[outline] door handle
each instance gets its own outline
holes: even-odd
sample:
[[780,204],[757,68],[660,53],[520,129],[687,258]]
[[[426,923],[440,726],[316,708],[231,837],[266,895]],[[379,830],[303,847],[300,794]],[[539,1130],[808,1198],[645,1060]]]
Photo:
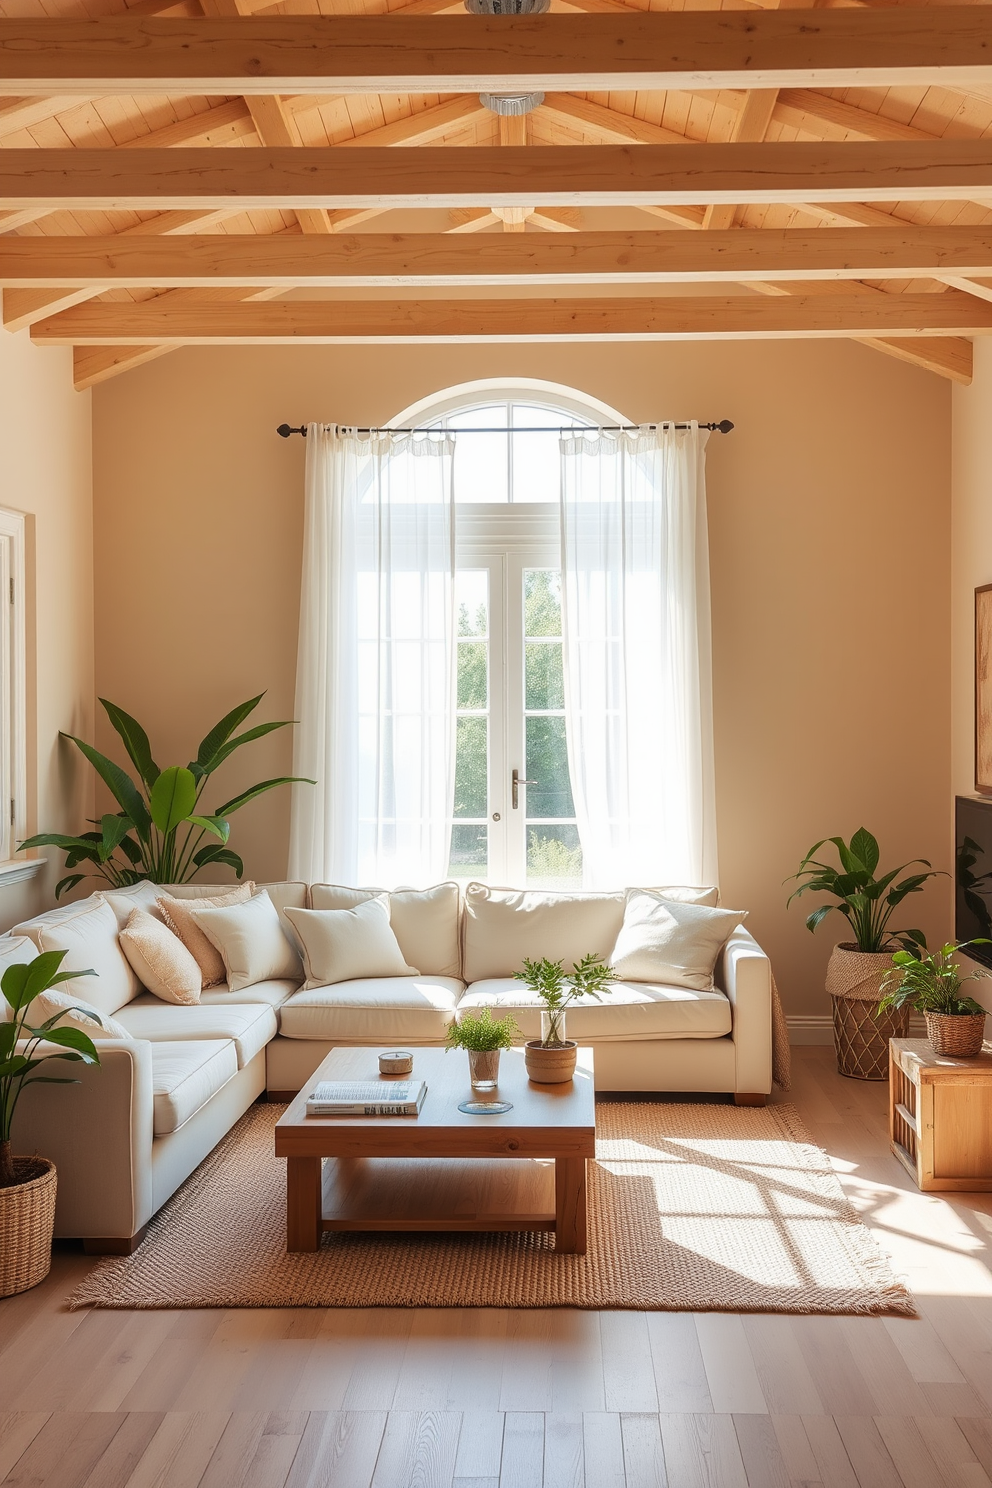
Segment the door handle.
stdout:
[[519,803],[519,785],[537,784],[538,782],[521,777],[518,769],[514,768],[511,775],[512,788],[511,791],[511,797],[512,809],[518,809]]

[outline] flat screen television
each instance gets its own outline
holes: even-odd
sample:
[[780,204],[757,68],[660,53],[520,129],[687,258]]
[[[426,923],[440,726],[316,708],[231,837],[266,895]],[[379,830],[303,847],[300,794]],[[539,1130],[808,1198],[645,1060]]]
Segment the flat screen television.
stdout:
[[[983,938],[992,939],[992,800],[957,796],[955,804],[955,939],[960,942]],[[992,944],[972,946],[968,953],[972,959],[992,968]]]

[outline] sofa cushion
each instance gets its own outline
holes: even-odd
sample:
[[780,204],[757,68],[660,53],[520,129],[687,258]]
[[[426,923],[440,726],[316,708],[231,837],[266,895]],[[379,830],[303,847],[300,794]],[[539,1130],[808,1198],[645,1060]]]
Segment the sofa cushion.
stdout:
[[190,911],[198,928],[204,932],[222,958],[226,980],[232,996],[260,981],[302,978],[302,964],[294,941],[286,931],[277,910],[266,892],[262,890],[243,903],[213,907],[193,906]]
[[463,977],[468,984],[485,978],[506,977],[521,969],[525,958],[563,960],[567,968],[591,952],[608,961],[623,922],[624,894],[556,893],[551,891],[496,889],[474,881],[466,887],[463,939]]
[[[677,902],[714,907],[719,905],[719,889],[715,887],[706,887],[675,885],[647,886],[646,891]],[[636,892],[635,888],[628,888],[627,893]]]
[[232,996],[226,981],[203,991],[200,1000],[200,1006],[222,1006],[234,1003],[238,1005],[264,1004],[278,1010],[299,988],[299,979],[262,980]]
[[180,1042],[156,1042],[151,1045],[154,1110],[154,1135],[159,1136],[175,1132],[200,1109],[238,1072],[237,1055],[234,1044],[229,1040],[192,1040]]
[[127,922],[118,932],[121,948],[144,988],[166,1003],[177,1005],[193,1005],[199,1002],[202,986],[202,975],[198,963],[176,934],[158,917],[137,906],[130,912]]
[[459,977],[461,967],[460,944],[460,891],[457,883],[446,882],[422,890],[400,889],[389,892],[373,888],[356,889],[327,884],[314,884],[311,889],[311,908],[333,910],[350,909],[365,901],[387,894],[391,924],[405,961],[426,976]]
[[[591,998],[578,999],[567,1008],[566,1036],[580,1042],[585,1039],[606,1042],[642,1039],[711,1038],[727,1035],[732,1031],[732,1007],[723,993],[646,983],[617,982],[599,1004]],[[508,977],[471,983],[458,1005],[457,1016],[486,1004],[514,1016],[524,1038],[540,1038],[541,1001],[520,982]]]
[[288,909],[286,913],[302,946],[305,977],[304,990],[359,978],[419,975],[419,969],[406,963],[391,925],[387,895],[383,894],[349,909],[331,910],[304,910]]
[[277,1022],[275,1010],[265,1003],[243,1004],[232,1002],[209,1006],[168,1006],[150,994],[144,994],[121,1010],[119,1021],[133,1038],[156,1042],[185,1042],[189,1040],[231,1040],[235,1045],[239,1067],[244,1067],[276,1034]]
[[13,933],[29,936],[40,951],[66,951],[61,971],[93,971],[95,975],[78,977],[68,986],[78,998],[91,1004],[100,1012],[112,1014],[141,992],[140,983],[123,954],[118,941],[118,924],[115,912],[100,894],[78,904],[74,913],[58,918],[42,915],[17,927]]
[[420,976],[355,980],[295,993],[280,1010],[280,1030],[283,1035],[292,1038],[392,1044],[407,1040],[422,1043],[443,1042],[464,985],[458,979]]
[[30,1004],[28,1019],[29,1026],[39,1027],[53,1017],[58,1017],[58,1027],[76,1029],[83,1032],[92,1039],[128,1039],[130,1035],[120,1022],[74,994],[72,988],[74,984],[70,982],[47,990],[36,996]]
[[713,989],[713,974],[718,956],[727,940],[746,917],[746,912],[720,909],[678,902],[644,890],[629,890],[623,924],[613,952],[612,963],[618,978],[635,981],[656,982],[704,991]]

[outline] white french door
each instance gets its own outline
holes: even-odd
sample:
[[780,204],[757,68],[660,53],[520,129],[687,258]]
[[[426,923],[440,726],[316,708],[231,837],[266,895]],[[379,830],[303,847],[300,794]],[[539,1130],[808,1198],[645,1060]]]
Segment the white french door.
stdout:
[[569,777],[565,732],[560,569],[556,511],[536,512],[532,506],[526,517],[501,509],[505,533],[493,540],[493,522],[479,523],[489,533],[461,540],[456,588],[459,621],[456,774],[450,869],[451,875],[510,885],[576,887],[581,885],[582,863]]

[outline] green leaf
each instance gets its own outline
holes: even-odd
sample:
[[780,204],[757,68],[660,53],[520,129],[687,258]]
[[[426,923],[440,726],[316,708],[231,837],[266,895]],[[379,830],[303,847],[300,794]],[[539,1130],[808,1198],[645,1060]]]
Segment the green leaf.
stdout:
[[150,819],[145,802],[130,776],[119,766],[84,741],[70,734],[63,733],[63,737],[70,739],[76,745],[102,778],[120,805],[134,823],[139,836],[146,837],[150,827]]
[[100,1064],[99,1054],[91,1038],[80,1029],[71,1027],[53,1027],[44,1031],[46,1041],[59,1047],[73,1050],[86,1064]]
[[219,845],[211,844],[197,851],[193,860],[199,869],[213,863],[223,864],[233,867],[239,880],[244,874],[244,865],[241,857],[232,850]]
[[195,778],[189,769],[172,765],[160,773],[150,793],[151,816],[156,827],[163,835],[167,835],[186,819],[195,808],[197,790]]
[[83,874],[71,874],[59,880],[55,888],[55,897],[57,902],[63,892],[69,891],[73,888],[87,876]]
[[208,733],[201,742],[197,754],[196,764],[204,775],[210,774],[214,767],[212,762],[219,749],[227,743],[233,733],[258,705],[265,694],[263,693],[238,705],[220,720]]
[[89,834],[77,837],[64,834],[53,833],[37,834],[18,845],[18,851],[43,846],[54,846],[66,850],[85,850],[93,846],[94,841],[100,840],[100,834]]
[[13,964],[6,969],[0,979],[0,988],[14,1012],[29,1005],[40,993],[52,985],[52,979],[58,972],[66,952],[44,952],[30,962]]
[[806,926],[811,932],[815,931],[818,926],[828,914],[837,908],[837,906],[827,905],[819,907],[808,916],[806,920]]
[[204,774],[210,774],[237,749],[276,730],[291,726],[296,720],[284,720],[258,725],[223,744],[215,753],[209,762],[201,764]]
[[226,817],[262,794],[276,787],[290,783],[305,783],[316,784],[316,781],[302,777],[278,777],[260,783],[244,792],[217,808],[215,815]]
[[225,818],[218,816],[204,816],[194,815],[187,818],[190,822],[218,837],[222,843],[227,843],[230,833],[230,824]]
[[133,825],[132,821],[127,816],[119,814],[106,814],[101,818],[102,840],[98,848],[99,857],[101,862],[107,861],[112,855]]
[[139,773],[140,778],[149,789],[153,786],[160,772],[151,755],[149,739],[145,731],[136,720],[115,704],[103,698],[99,699],[116,731],[123,741],[129,757]]
[[879,859],[879,849],[877,841],[872,834],[862,827],[852,837],[850,846],[852,851],[863,864],[869,875],[873,875],[878,865]]

